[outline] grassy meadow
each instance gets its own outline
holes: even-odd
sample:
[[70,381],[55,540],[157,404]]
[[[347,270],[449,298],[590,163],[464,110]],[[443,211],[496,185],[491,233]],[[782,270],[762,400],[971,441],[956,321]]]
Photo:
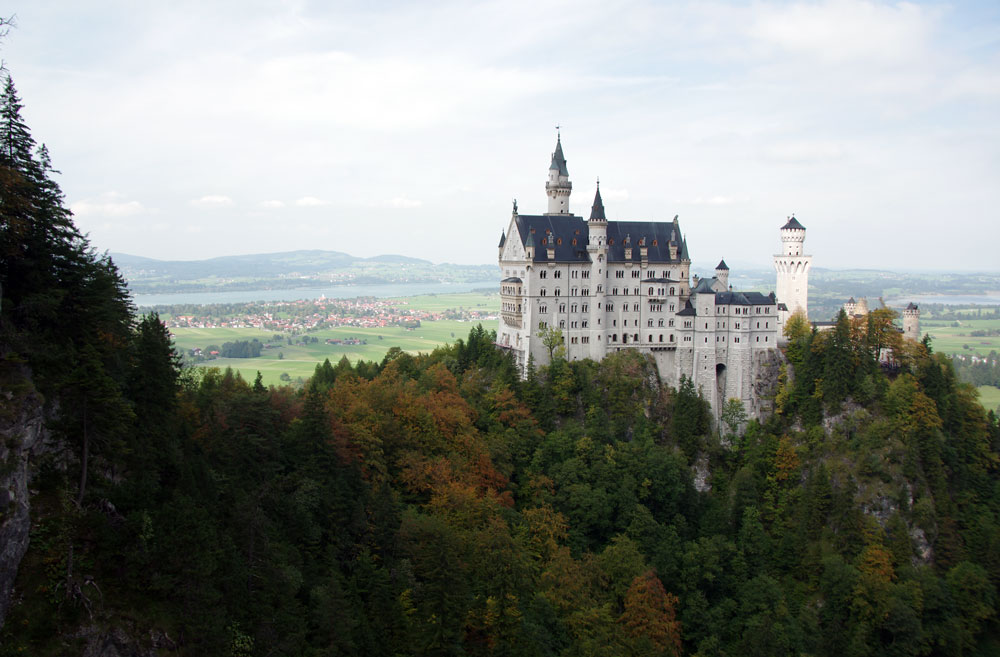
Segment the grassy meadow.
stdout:
[[[374,328],[340,327],[307,332],[292,336],[293,341],[306,337],[319,339],[316,343],[287,345],[287,334],[279,341],[272,341],[275,331],[249,328],[171,328],[176,348],[184,354],[191,349],[256,338],[266,344],[270,343],[277,346],[263,350],[259,358],[220,358],[196,364],[200,367],[234,368],[246,379],[251,381],[260,370],[265,384],[282,385],[281,374],[287,374],[292,381],[311,376],[317,364],[328,358],[335,363],[345,356],[353,363],[362,360],[381,361],[390,347],[398,347],[409,353],[429,352],[441,345],[466,337],[477,321],[441,320],[422,322],[420,327],[412,330],[394,326]],[[473,293],[430,295],[398,299],[409,307],[443,313],[448,309],[494,311],[499,309],[499,296]],[[350,339],[364,340],[367,344],[353,345],[326,345],[326,339]],[[492,330],[494,322],[490,321],[484,325]]]
[[935,351],[948,354],[958,354],[986,356],[993,350],[1000,352],[1000,336],[975,337],[970,335],[971,331],[993,329],[1000,330],[1000,319],[970,319],[960,321],[958,326],[954,326],[955,322],[949,321],[921,320],[921,333],[931,334],[932,342],[932,347]]

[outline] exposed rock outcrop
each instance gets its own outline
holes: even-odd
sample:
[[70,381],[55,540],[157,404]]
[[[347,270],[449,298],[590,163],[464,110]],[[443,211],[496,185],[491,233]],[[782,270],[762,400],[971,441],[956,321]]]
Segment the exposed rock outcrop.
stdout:
[[49,438],[41,400],[30,384],[30,379],[22,371],[13,385],[7,376],[0,380],[0,482],[0,629],[11,605],[18,568],[29,544],[30,515],[29,486],[31,472],[30,462],[34,453],[43,449]]

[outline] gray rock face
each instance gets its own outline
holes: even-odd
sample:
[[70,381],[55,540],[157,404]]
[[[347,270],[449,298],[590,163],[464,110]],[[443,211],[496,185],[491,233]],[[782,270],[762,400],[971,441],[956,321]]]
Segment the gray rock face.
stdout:
[[29,541],[30,515],[29,491],[30,469],[29,462],[33,453],[43,448],[48,439],[41,402],[33,392],[18,397],[6,390],[0,390],[3,412],[0,412],[0,629],[12,602],[14,583],[21,560],[27,550]]

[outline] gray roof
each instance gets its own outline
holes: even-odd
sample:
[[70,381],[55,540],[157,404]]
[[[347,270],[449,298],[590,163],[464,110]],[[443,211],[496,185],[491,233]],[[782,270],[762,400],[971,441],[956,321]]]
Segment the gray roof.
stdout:
[[606,216],[605,211],[600,193],[599,184],[598,183],[594,201],[590,218],[591,221],[606,221]]
[[561,145],[561,137],[557,137],[557,145],[552,157],[550,168],[558,170],[559,175],[568,177],[568,173],[566,161]]
[[910,302],[906,308],[906,310],[917,310],[918,308],[919,307],[912,302]]
[[498,247],[501,248],[505,245],[506,238],[505,233],[501,232],[501,236]]
[[[554,214],[550,215],[519,215],[514,218],[520,239],[525,246],[536,246],[534,261],[550,261],[547,256],[547,248],[555,248],[553,261],[570,262],[590,262],[586,249],[589,239],[589,225],[583,218],[575,215]],[[648,261],[658,263],[679,263],[683,258],[683,252],[678,248],[678,257],[671,261],[669,245],[672,239],[677,244],[682,239],[678,222],[634,222],[610,221],[607,226],[608,250],[607,257],[609,262],[625,262],[625,237],[629,236],[632,244],[631,261],[640,261],[639,239],[645,238]],[[533,240],[533,245],[528,243],[529,238]],[[544,238],[547,244],[541,243]]]
[[712,288],[712,282],[714,278],[711,279],[706,277],[699,280],[697,286],[692,290],[692,294],[717,294]]
[[728,271],[729,269],[724,260],[723,258],[718,265],[717,264],[716,270],[723,270]]
[[522,279],[518,277],[509,277],[502,280],[501,283],[522,283]]
[[716,293],[716,305],[775,305],[775,298],[769,295],[764,295],[758,292],[749,292],[728,291]]
[[782,230],[791,229],[806,230],[797,219],[793,215],[782,228]]
[[677,313],[678,316],[690,316],[697,315],[694,308],[690,301],[685,302],[685,306],[682,310]]

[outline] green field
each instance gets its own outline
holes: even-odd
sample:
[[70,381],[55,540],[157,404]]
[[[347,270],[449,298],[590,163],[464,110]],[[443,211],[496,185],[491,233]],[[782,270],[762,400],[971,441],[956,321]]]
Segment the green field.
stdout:
[[980,396],[979,400],[983,407],[988,410],[997,410],[1000,406],[1000,388],[992,386],[980,386],[978,389]]
[[1000,329],[1000,319],[976,319],[959,321],[960,326],[952,326],[956,322],[933,321],[921,322],[921,332],[930,334],[932,338],[932,348],[937,352],[948,354],[987,355],[993,350],[1000,351],[1000,336],[980,337],[970,336],[971,332],[977,330]]
[[[232,367],[248,380],[252,380],[260,370],[265,384],[282,384],[281,375],[287,373],[292,381],[311,376],[317,364],[328,358],[335,363],[345,356],[353,363],[362,360],[380,361],[391,347],[399,347],[409,353],[429,352],[439,346],[467,336],[472,327],[478,322],[458,320],[423,321],[421,327],[411,330],[400,327],[367,328],[341,327],[319,330],[292,336],[294,342],[304,336],[317,338],[319,342],[306,345],[288,345],[284,338],[276,348],[264,350],[259,358],[247,359],[216,359],[199,363],[200,367]],[[172,328],[171,332],[178,350],[185,354],[188,350],[255,338],[267,344],[277,332],[272,330],[217,328]],[[411,308],[443,313],[448,310],[496,312],[499,308],[499,296],[495,294],[463,293],[464,294],[431,295],[394,299]],[[359,345],[329,345],[324,342],[327,338],[340,339],[357,338],[367,343]],[[493,322],[487,322],[487,327],[492,329]]]

